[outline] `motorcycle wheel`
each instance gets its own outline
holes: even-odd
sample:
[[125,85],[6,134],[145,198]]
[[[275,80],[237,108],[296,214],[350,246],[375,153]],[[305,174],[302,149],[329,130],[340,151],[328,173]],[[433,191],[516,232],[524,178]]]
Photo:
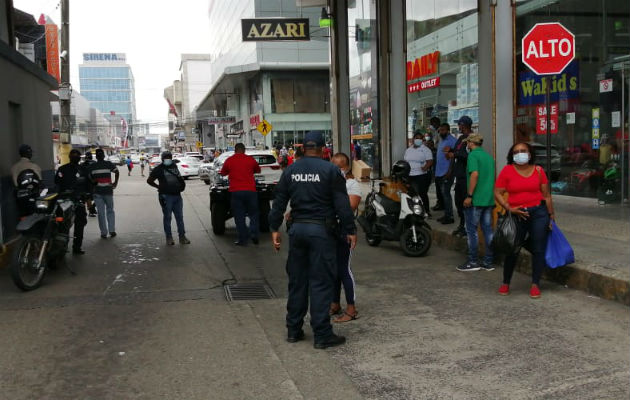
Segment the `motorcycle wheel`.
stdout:
[[417,242],[414,242],[413,237],[413,232],[411,228],[406,229],[401,236],[400,243],[405,255],[412,257],[417,257],[425,255],[431,247],[432,239],[430,231],[428,229],[416,226],[416,232]]
[[369,234],[366,233],[366,240],[369,246],[374,247],[378,246],[382,240],[380,236],[373,235]]
[[34,290],[40,286],[43,280],[47,267],[47,261],[45,255],[41,263],[37,261],[43,244],[41,238],[34,236],[25,236],[20,239],[14,250],[10,268],[11,277],[14,282],[21,290],[26,291]]

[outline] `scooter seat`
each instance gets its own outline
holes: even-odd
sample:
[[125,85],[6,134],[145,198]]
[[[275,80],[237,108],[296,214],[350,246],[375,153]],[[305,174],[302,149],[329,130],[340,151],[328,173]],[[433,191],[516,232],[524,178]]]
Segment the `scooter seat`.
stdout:
[[382,205],[385,210],[386,214],[399,214],[400,210],[400,203],[393,200],[383,195],[379,194],[377,194],[378,202]]

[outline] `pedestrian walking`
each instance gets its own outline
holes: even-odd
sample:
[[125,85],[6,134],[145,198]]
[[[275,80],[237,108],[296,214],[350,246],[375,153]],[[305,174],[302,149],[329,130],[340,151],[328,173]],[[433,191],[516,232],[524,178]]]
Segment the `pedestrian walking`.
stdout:
[[[438,129],[439,139],[436,156],[435,180],[436,192],[441,194],[438,199],[438,203],[444,211],[444,215],[437,220],[443,224],[450,224],[454,223],[453,206],[453,202],[451,194],[451,190],[454,180],[452,172],[453,164],[453,160],[446,157],[449,150],[455,146],[457,140],[454,136],[450,134],[450,125],[447,123],[442,123]],[[433,210],[439,210],[440,208],[436,206]],[[441,204],[439,201],[441,196]]]
[[69,163],[60,166],[55,175],[55,183],[60,194],[73,200],[74,204],[73,239],[73,244],[72,253],[79,255],[86,253],[82,250],[82,245],[84,234],[84,229],[87,223],[86,201],[91,192],[90,183],[88,175],[88,171],[85,165],[80,165],[81,157],[80,151],[76,149],[72,149],[69,154]]
[[146,176],[144,174],[146,161],[144,156],[142,156],[141,155],[140,160],[141,175],[142,177]]
[[[183,199],[181,195],[186,186],[185,181],[181,175],[177,166],[173,161],[173,154],[169,151],[164,151],[161,156],[162,162],[152,170],[147,180],[147,184],[158,189],[158,198],[163,214],[163,226],[166,238],[167,245],[174,245],[175,243],[173,238],[171,224],[173,214],[175,217],[180,244],[191,244],[190,240],[186,236],[185,227],[183,217]],[[154,183],[157,179],[158,184]]]
[[128,176],[131,176],[131,172],[132,172],[134,166],[130,156],[127,156],[126,160],[126,164],[128,169]]
[[[117,235],[115,227],[115,215],[113,195],[113,191],[117,187],[119,179],[119,171],[116,165],[109,161],[105,160],[105,152],[101,149],[95,150],[96,162],[89,167],[89,176],[93,186],[93,196],[97,211],[101,238],[107,238],[108,234],[113,238]],[[115,176],[113,184],[111,177],[112,172]]]
[[[516,217],[517,235],[517,243],[523,243],[527,236],[532,257],[532,283],[530,289],[530,297],[537,298],[541,296],[539,285],[544,268],[546,264],[545,255],[548,233],[551,228],[550,219],[555,220],[553,203],[548,178],[543,169],[535,164],[535,153],[531,145],[527,143],[517,143],[512,146],[507,155],[507,165],[502,169],[497,178],[494,191],[495,200],[506,210]],[[503,283],[500,287],[499,294],[504,295],[509,294],[509,287],[518,256],[518,253],[507,255],[504,262]],[[505,193],[509,194],[506,202],[504,197]]]
[[[334,295],[332,303],[330,307],[330,314],[335,315],[341,313],[341,306],[340,302],[342,285],[344,291],[346,302],[346,308],[341,315],[332,321],[338,323],[351,321],[358,318],[358,312],[355,305],[355,282],[351,267],[351,262],[353,250],[348,245],[346,232],[341,231],[337,238],[337,278],[334,289]],[[350,159],[345,153],[338,153],[333,156],[332,160],[333,164],[337,166],[346,180],[346,187],[352,212],[356,215],[361,199],[361,188],[359,182],[354,179],[350,171]]]
[[[254,158],[245,154],[245,146],[242,142],[235,145],[235,153],[225,161],[221,170],[220,174],[224,176],[228,176],[231,201],[231,210],[234,218],[238,233],[238,239],[234,244],[238,246],[247,246],[249,239],[255,244],[259,244],[259,220],[258,197],[256,190],[255,174],[261,172],[261,168]],[[246,222],[246,216],[248,216],[250,225],[248,230]]]
[[420,197],[423,203],[424,210],[430,215],[428,192],[431,182],[430,169],[433,164],[433,155],[430,149],[424,143],[423,139],[424,137],[422,133],[415,133],[412,145],[405,151],[404,160],[409,163],[411,168],[409,177],[410,183],[414,190]]
[[[96,207],[93,198],[93,194],[94,193],[90,192],[86,201],[88,212],[89,217],[97,217],[97,212]],[[93,158],[91,150],[84,153],[85,154],[83,163],[82,163],[85,169],[89,173],[92,164],[96,162]],[[90,186],[90,190],[93,190],[91,184]]]
[[453,168],[453,175],[455,179],[455,203],[459,218],[459,226],[451,233],[455,236],[466,236],[465,224],[464,205],[463,205],[467,192],[467,161],[468,153],[464,141],[472,131],[472,119],[464,114],[458,121],[458,127],[461,134],[457,140],[454,147],[450,149],[447,158],[454,161]]
[[318,132],[310,132],[305,135],[304,144],[305,156],[290,166],[284,171],[276,188],[276,193],[269,219],[273,245],[277,252],[281,246],[281,235],[278,230],[282,224],[287,204],[291,201],[291,225],[289,229],[289,254],[286,268],[289,280],[286,324],[288,332],[287,341],[293,343],[304,339],[303,322],[308,309],[310,295],[310,318],[314,336],[314,348],[323,349],[345,343],[345,337],[334,334],[330,320],[329,310],[337,273],[336,258],[336,222],[339,217],[341,230],[347,233],[348,246],[352,249],[356,246],[356,229],[344,179],[336,166],[322,159],[322,151],[325,144],[322,134]]
[[[495,163],[493,158],[482,148],[483,138],[481,134],[470,134],[464,141],[469,153],[467,164],[467,172],[468,176],[467,193],[464,203],[466,229],[468,242],[468,256],[466,262],[456,268],[460,271],[477,271],[481,269],[488,271],[494,270],[493,261],[493,253],[490,245],[492,240],[493,233],[492,226],[492,212],[495,206],[494,195],[494,189]],[[479,249],[478,230],[480,226],[484,236],[485,250],[483,261],[479,263],[478,247]]]

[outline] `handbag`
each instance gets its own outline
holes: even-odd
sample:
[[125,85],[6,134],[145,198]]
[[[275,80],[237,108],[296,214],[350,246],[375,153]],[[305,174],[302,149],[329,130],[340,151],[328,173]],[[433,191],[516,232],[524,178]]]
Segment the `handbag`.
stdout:
[[575,262],[574,252],[571,246],[563,234],[554,221],[552,221],[552,230],[548,233],[545,257],[546,263],[549,268],[558,268]]
[[499,253],[508,255],[511,254],[515,254],[519,252],[522,244],[519,243],[518,236],[517,223],[514,215],[508,211],[507,213],[499,217],[497,227],[492,239],[491,246],[495,253]]

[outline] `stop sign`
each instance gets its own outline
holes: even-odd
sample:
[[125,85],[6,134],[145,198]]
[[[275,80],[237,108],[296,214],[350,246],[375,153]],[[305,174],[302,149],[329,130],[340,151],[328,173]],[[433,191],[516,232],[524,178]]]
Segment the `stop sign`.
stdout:
[[575,39],[573,34],[560,23],[537,23],[522,39],[522,62],[537,74],[541,75],[560,74],[565,68],[575,58]]

